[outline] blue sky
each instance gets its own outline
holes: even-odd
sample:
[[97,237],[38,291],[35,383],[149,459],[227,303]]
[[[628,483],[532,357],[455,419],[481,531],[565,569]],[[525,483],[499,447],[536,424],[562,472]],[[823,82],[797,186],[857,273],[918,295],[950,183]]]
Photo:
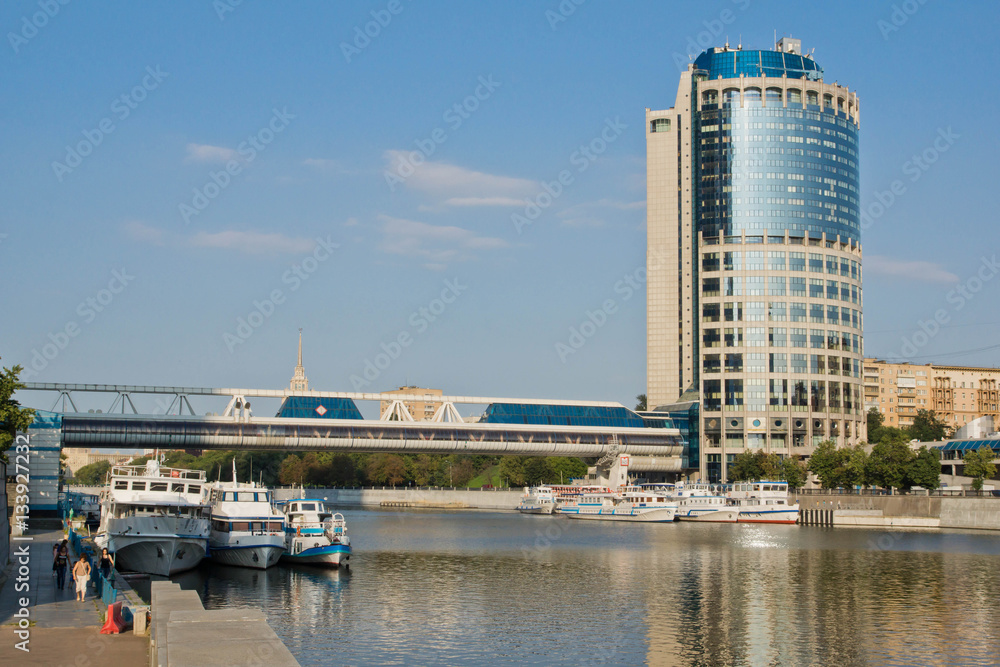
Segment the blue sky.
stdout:
[[[305,366],[314,389],[383,391],[408,382],[465,395],[553,397],[631,401],[645,386],[645,296],[641,280],[645,254],[644,107],[668,108],[675,98],[678,65],[700,46],[743,41],[745,48],[770,48],[776,34],[798,36],[833,80],[857,90],[861,100],[862,201],[873,222],[863,234],[867,354],[971,365],[1000,365],[1000,349],[950,355],[997,344],[999,284],[989,263],[998,251],[995,208],[987,203],[995,185],[1000,95],[990,77],[998,59],[995,3],[842,2],[816,7],[798,2],[493,2],[209,3],[4,2],[0,118],[0,258],[7,273],[0,350],[4,365],[35,366],[34,381],[282,388],[293,373],[297,328],[305,330]],[[602,322],[572,355],[556,351],[589,317]],[[541,204],[529,226],[513,224],[529,198]],[[946,325],[929,337],[919,331],[936,315]],[[566,169],[572,180],[552,186]]]

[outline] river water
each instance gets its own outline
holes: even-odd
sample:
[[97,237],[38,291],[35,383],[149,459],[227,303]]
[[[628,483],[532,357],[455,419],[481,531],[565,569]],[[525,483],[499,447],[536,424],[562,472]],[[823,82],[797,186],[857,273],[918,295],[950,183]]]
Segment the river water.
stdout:
[[436,664],[877,665],[993,665],[1000,662],[1000,534],[983,531],[917,531],[734,524],[631,524],[471,511],[356,511],[345,511],[354,548],[351,571],[327,571],[300,566],[257,571],[209,564],[174,578],[184,587],[199,590],[206,608],[262,607],[271,625],[302,665]]

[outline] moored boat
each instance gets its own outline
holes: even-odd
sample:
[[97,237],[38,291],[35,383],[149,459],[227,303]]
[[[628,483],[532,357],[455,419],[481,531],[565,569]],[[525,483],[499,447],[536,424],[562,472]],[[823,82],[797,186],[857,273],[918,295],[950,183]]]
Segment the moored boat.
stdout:
[[516,509],[523,514],[542,514],[546,515],[553,514],[556,508],[556,498],[552,487],[543,485],[535,487],[525,487],[525,491]]
[[672,498],[660,492],[638,486],[623,486],[616,492],[595,492],[583,494],[579,499],[568,502],[560,508],[560,513],[574,519],[582,519],[645,522],[674,522],[677,504]]
[[677,519],[683,521],[716,522],[737,522],[739,513],[739,509],[730,503],[729,499],[719,492],[718,487],[704,483],[698,482],[678,486],[676,496],[678,504]]
[[742,523],[766,523],[795,524],[798,518],[799,504],[788,502],[788,486],[787,482],[761,481],[759,482],[741,482],[733,484],[728,494],[731,504],[739,510],[738,521]]
[[197,566],[206,554],[209,531],[208,507],[201,500],[206,477],[204,471],[162,468],[155,459],[142,466],[113,466],[109,473],[106,487],[101,495],[101,520],[95,542],[99,548],[106,548],[114,554],[117,569],[168,576]]
[[347,534],[346,522],[342,514],[328,511],[322,500],[301,498],[287,501],[284,505],[285,527],[285,550],[281,556],[281,561],[328,567],[348,567],[351,554],[350,540]]
[[254,483],[242,483],[236,482],[235,463],[232,482],[216,482],[205,487],[205,498],[211,509],[211,530],[209,536],[209,556],[213,561],[228,565],[265,569],[277,563],[285,548],[284,515],[272,506],[269,490]]

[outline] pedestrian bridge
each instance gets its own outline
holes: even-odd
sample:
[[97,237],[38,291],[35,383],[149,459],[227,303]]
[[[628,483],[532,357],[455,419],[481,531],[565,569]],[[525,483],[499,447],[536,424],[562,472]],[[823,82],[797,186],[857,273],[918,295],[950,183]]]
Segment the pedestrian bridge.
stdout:
[[[520,399],[468,396],[412,395],[371,393],[43,383],[25,383],[25,391],[57,393],[53,411],[58,407],[62,446],[115,449],[193,449],[423,453],[600,457],[631,454],[635,465],[645,464],[660,470],[679,470],[686,439],[667,417],[643,417],[615,402]],[[108,412],[81,412],[73,399],[81,394],[114,395]],[[210,396],[229,399],[221,415],[197,415],[191,404],[191,396]],[[249,398],[283,399],[277,417],[260,417],[251,412]],[[407,402],[439,403],[433,421],[414,421],[406,406]],[[132,397],[152,394],[166,414],[143,414]],[[457,413],[456,404],[488,405],[480,421],[466,421]],[[353,401],[380,401],[380,420],[364,419]]]

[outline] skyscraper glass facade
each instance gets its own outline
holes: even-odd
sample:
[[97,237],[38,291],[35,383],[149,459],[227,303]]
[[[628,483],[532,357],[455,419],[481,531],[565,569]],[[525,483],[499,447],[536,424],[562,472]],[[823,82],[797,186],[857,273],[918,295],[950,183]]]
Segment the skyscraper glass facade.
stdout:
[[[784,455],[806,455],[823,439],[849,444],[863,437],[862,370],[862,311],[858,157],[859,108],[856,94],[838,85],[823,83],[823,70],[811,58],[786,51],[747,51],[724,48],[705,51],[682,76],[674,109],[647,112],[649,255],[675,252],[677,272],[649,269],[648,348],[650,363],[647,392],[653,406],[671,401],[691,383],[701,395],[699,468],[702,476],[724,480],[728,463],[739,451],[762,449]],[[677,304],[664,312],[663,301]]]

